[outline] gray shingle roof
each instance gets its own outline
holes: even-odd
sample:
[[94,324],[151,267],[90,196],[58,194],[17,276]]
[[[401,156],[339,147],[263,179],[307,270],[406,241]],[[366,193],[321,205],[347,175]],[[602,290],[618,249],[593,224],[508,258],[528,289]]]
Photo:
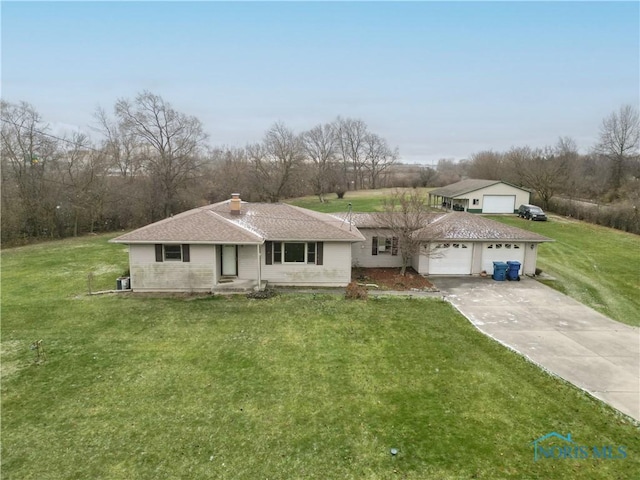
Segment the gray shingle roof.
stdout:
[[504,182],[497,180],[468,179],[447,186],[430,191],[428,195],[435,195],[448,198],[454,198],[460,195],[462,195],[493,185],[500,183],[503,183],[512,187],[527,191],[526,189]]
[[479,215],[462,212],[451,212],[443,216],[428,226],[420,230],[416,231],[415,235],[424,240],[504,240],[538,242],[549,242],[553,240],[533,232],[504,224]]
[[[358,228],[384,228],[384,221],[387,214],[379,212],[365,213],[354,212],[352,213],[339,213],[331,214],[346,221],[350,218],[352,223]],[[431,223],[436,219],[447,214],[443,212],[439,212],[437,213],[426,213],[424,216],[427,223]]]
[[[509,226],[476,214],[471,214],[464,212],[450,212],[448,213],[436,213],[428,214],[425,219],[428,225],[421,229],[416,231],[415,235],[419,238],[426,241],[435,240],[457,240],[482,241],[505,240],[537,242],[548,242],[553,240],[538,234],[520,228]],[[351,213],[350,217],[353,224],[359,229],[383,229],[383,215],[379,213]],[[335,215],[340,218],[348,218],[350,214],[340,213]]]
[[231,215],[229,201],[193,209],[138,229],[113,239],[114,243],[207,243],[260,244],[267,240],[343,241],[361,241],[365,239],[356,228],[352,228],[349,224],[327,214],[316,212],[285,204],[241,203],[241,215]]
[[212,210],[222,217],[252,230],[267,240],[301,240],[361,241],[365,238],[347,223],[330,215],[282,203],[242,203],[240,216],[231,215],[228,200],[211,206]]

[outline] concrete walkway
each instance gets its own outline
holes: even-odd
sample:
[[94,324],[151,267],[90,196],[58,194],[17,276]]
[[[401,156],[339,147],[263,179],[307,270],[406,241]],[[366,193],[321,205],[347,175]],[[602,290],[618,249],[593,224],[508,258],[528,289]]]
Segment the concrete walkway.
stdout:
[[496,282],[490,278],[468,277],[429,277],[431,281],[441,290],[441,294],[477,327],[482,332],[522,354],[538,365],[575,385],[634,419],[640,421],[640,329],[619,323],[564,295],[529,278],[524,278],[519,282]]

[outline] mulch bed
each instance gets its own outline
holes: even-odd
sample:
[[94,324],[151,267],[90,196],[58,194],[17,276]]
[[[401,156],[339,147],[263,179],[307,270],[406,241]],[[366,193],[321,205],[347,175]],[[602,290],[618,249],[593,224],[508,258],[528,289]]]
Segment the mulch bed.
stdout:
[[400,268],[354,268],[352,274],[352,278],[359,283],[370,284],[376,284],[380,289],[391,290],[410,290],[415,289],[424,290],[433,288],[433,284],[424,277],[420,275],[412,268],[408,267],[404,276],[400,275]]

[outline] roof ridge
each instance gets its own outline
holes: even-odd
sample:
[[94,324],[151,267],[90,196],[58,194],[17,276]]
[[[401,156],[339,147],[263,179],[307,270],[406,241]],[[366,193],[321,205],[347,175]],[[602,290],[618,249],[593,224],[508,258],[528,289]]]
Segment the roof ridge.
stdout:
[[208,210],[208,213],[222,220],[237,229],[242,229],[250,234],[260,238],[263,243],[266,239],[265,236],[257,232],[252,230],[245,226],[235,222],[235,221],[226,218],[219,214],[219,213],[212,210]]

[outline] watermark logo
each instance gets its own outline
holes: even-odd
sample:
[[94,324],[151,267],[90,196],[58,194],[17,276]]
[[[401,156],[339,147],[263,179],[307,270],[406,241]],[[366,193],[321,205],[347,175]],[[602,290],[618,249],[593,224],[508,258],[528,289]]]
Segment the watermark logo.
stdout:
[[550,459],[603,459],[608,460],[625,459],[627,456],[626,446],[600,445],[588,446],[579,444],[573,440],[570,433],[563,435],[556,432],[551,432],[537,439],[530,443],[534,448],[534,461]]

